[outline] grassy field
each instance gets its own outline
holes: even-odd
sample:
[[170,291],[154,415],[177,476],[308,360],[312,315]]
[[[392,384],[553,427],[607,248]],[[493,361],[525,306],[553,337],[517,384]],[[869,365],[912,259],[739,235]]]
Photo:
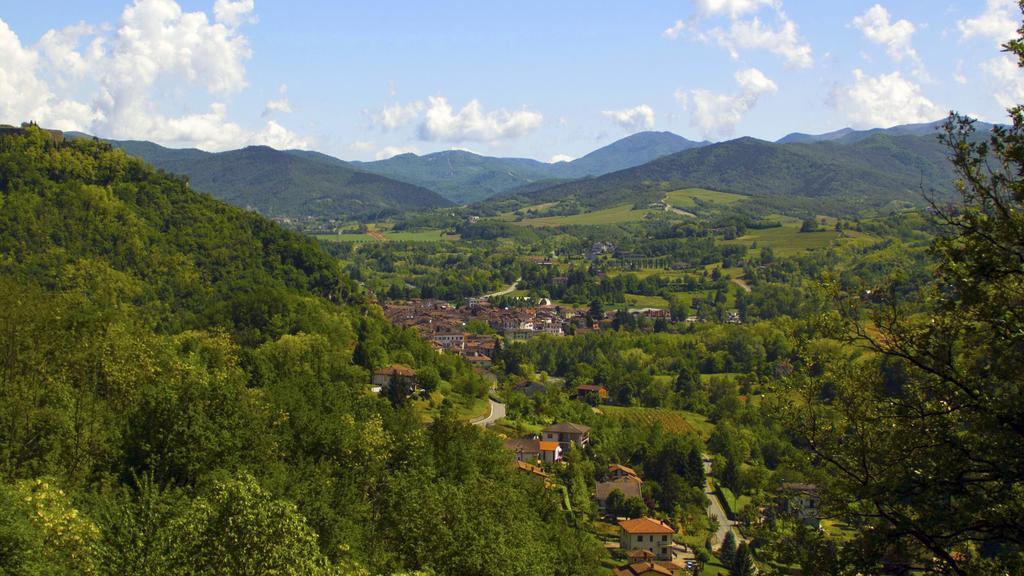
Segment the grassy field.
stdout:
[[660,423],[666,432],[683,433],[694,432],[705,438],[709,437],[714,427],[704,416],[689,412],[660,408],[623,407],[611,406],[603,406],[600,410],[610,417],[617,418],[635,423],[646,424]]
[[623,204],[612,208],[579,214],[566,216],[556,216],[525,219],[517,223],[524,226],[545,227],[581,225],[609,225],[642,220],[652,211],[647,209],[639,210],[632,210],[632,204]]
[[796,224],[785,224],[781,227],[756,230],[748,230],[747,234],[733,240],[724,240],[722,244],[741,244],[750,245],[755,242],[761,247],[770,246],[777,256],[788,256],[797,254],[806,250],[813,250],[828,247],[840,234],[832,230],[803,233],[799,232],[800,225]]
[[694,208],[699,206],[698,201],[705,203],[722,204],[733,204],[748,198],[747,196],[729,193],[696,188],[691,188],[673,191],[666,194],[664,201],[674,207],[686,209],[687,208]]
[[424,242],[445,241],[453,241],[459,239],[458,235],[445,234],[443,230],[435,229],[412,231],[388,231],[380,233],[377,237],[367,234],[335,234],[317,235],[317,239],[335,242],[350,242],[354,243],[377,242],[382,238],[387,241]]

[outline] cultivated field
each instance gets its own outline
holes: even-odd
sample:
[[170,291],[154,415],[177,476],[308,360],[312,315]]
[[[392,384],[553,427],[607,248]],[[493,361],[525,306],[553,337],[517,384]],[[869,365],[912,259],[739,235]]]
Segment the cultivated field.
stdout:
[[659,423],[666,432],[675,433],[687,433],[694,432],[705,438],[709,437],[714,427],[704,416],[694,413],[663,408],[621,407],[613,406],[602,406],[601,410],[610,417],[617,418],[627,421],[647,425]]

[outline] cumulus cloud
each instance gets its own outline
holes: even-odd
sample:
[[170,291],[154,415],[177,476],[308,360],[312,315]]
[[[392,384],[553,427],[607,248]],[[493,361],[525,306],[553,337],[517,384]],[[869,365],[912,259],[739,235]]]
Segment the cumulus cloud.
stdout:
[[958,25],[963,41],[976,37],[986,38],[992,40],[999,46],[1016,36],[1016,31],[1019,25],[1020,10],[1016,0],[988,0],[985,11],[974,18],[958,21]]
[[736,127],[757,103],[761,96],[777,92],[778,86],[755,67],[736,72],[734,77],[741,90],[738,94],[722,94],[703,89],[696,89],[688,91],[677,91],[675,96],[684,109],[690,111],[690,125],[701,130],[705,137],[712,136],[731,136]]
[[384,131],[390,131],[414,121],[419,117],[424,108],[424,103],[418,101],[405,105],[396,103],[386,107],[377,113],[373,115],[373,124]]
[[376,153],[375,158],[378,160],[384,160],[402,154],[409,153],[418,154],[419,150],[414,146],[385,146]]
[[663,31],[663,36],[673,40],[678,38],[687,27],[683,20],[678,20],[671,26]]
[[919,85],[902,77],[899,71],[877,76],[866,75],[861,69],[855,69],[853,84],[839,89],[832,94],[833,105],[845,114],[855,127],[887,127],[900,124],[929,122],[937,120],[945,114],[944,110],[922,94]]
[[[805,68],[812,66],[813,62],[811,45],[800,39],[795,22],[789,18],[783,10],[781,0],[694,0],[697,16],[689,22],[678,20],[661,34],[667,38],[675,40],[686,32],[689,37],[702,42],[714,42],[728,51],[734,60],[740,58],[740,50],[758,50],[770,52],[783,58],[789,65]],[[726,15],[731,21],[728,27],[717,26],[703,31],[698,24],[702,17]],[[755,14],[752,18],[745,20],[740,17],[746,14],[759,12],[764,7],[772,7],[778,24],[774,27],[765,23]]]
[[254,14],[254,0],[216,0],[214,7],[214,15],[216,21],[231,27],[236,27],[244,23],[255,23],[257,19]]
[[726,14],[731,18],[735,19],[747,13],[755,12],[766,6],[778,7],[780,3],[778,0],[693,0],[697,12],[702,16],[710,16]]
[[[48,30],[33,47],[24,47],[15,33],[0,19],[0,62],[4,63],[0,76],[0,121],[15,123],[30,119],[58,129],[87,131],[107,137],[146,139],[169,145],[196,146],[214,151],[258,142],[281,147],[303,147],[309,143],[276,122],[268,122],[261,128],[250,131],[229,120],[221,96],[242,90],[247,86],[245,62],[252,56],[247,39],[238,27],[254,20],[252,0],[217,0],[212,22],[204,12],[186,12],[173,0],[136,0],[125,8],[115,26],[82,23],[59,30]],[[181,91],[188,91],[193,111],[171,115],[166,110],[181,108]],[[268,104],[268,111],[291,109],[285,98]]]
[[429,97],[423,119],[417,129],[418,136],[421,140],[430,141],[444,140],[452,142],[475,141],[488,142],[522,137],[532,132],[541,125],[543,118],[541,114],[526,110],[512,111],[501,110],[485,112],[480,102],[474,99],[456,112],[443,96]]
[[575,157],[569,155],[563,154],[556,154],[548,161],[552,164],[562,162],[570,162],[576,159]]
[[887,52],[893,60],[900,61],[906,58],[916,62],[919,58],[917,53],[911,44],[912,37],[915,31],[915,27],[909,20],[903,19],[892,22],[888,10],[880,4],[875,4],[863,14],[854,18],[851,25],[860,30],[869,41],[886,46]]
[[1024,101],[1024,74],[1019,67],[1015,58],[1007,55],[1003,55],[984,62],[981,67],[986,76],[995,84],[996,89],[993,95],[997,102],[1004,108],[1011,108],[1020,102]]
[[648,105],[642,104],[633,108],[618,110],[614,110],[602,111],[602,115],[611,119],[621,127],[626,130],[632,132],[653,128],[655,123],[655,117],[653,109]]
[[703,37],[712,39],[728,51],[733,59],[739,59],[739,49],[763,50],[781,56],[788,64],[803,68],[809,67],[813,64],[812,51],[810,45],[799,40],[795,23],[786,17],[781,17],[778,29],[761,23],[759,18],[755,17],[748,21],[740,20],[734,21],[728,29],[715,28],[707,32]]
[[281,113],[291,113],[292,109],[289,101],[287,97],[287,84],[282,84],[279,89],[280,98],[268,100],[266,103],[262,116],[266,117],[276,112]]

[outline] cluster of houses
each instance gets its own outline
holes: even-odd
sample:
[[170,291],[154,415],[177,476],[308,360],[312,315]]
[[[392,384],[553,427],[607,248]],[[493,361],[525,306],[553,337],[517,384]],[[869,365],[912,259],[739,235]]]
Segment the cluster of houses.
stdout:
[[[679,576],[685,568],[674,562],[675,555],[673,539],[676,529],[661,520],[647,517],[619,519],[620,536],[619,545],[629,563],[616,572],[616,576],[658,575]],[[514,454],[518,470],[544,479],[545,483],[550,485],[549,476],[540,465],[558,462],[572,444],[584,449],[590,442],[590,428],[584,425],[568,422],[559,422],[545,427],[538,436],[506,440],[503,445]],[[642,498],[643,481],[634,469],[620,464],[613,464],[608,467],[607,479],[596,486],[595,498],[602,513],[607,512],[609,497],[618,490],[624,498]]]
[[389,304],[384,307],[384,313],[392,323],[414,329],[440,352],[448,352],[465,357],[467,361],[482,366],[490,365],[496,346],[496,336],[472,334],[466,330],[467,324],[475,320],[483,323],[510,342],[525,341],[542,334],[564,336],[567,324],[585,321],[584,312],[570,307],[543,305],[534,307],[508,308],[494,306],[485,298],[471,298],[465,306],[456,307],[444,301],[422,299],[400,304]]

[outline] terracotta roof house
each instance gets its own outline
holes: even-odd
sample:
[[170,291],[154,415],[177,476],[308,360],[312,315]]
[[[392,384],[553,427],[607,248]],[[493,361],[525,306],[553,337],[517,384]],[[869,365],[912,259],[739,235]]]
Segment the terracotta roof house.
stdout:
[[631,564],[615,571],[616,576],[678,576],[682,572],[682,567],[666,562],[641,562]]
[[612,480],[630,477],[639,479],[640,477],[638,473],[632,468],[618,464],[610,464],[608,467],[609,476]]
[[405,366],[395,364],[376,370],[373,374],[371,380],[371,387],[378,389],[381,393],[393,398],[405,398],[418,390],[418,380],[416,371]]
[[565,451],[572,444],[576,444],[581,447],[586,447],[589,442],[589,433],[590,429],[588,426],[567,422],[561,422],[559,423],[550,425],[543,429],[543,433],[542,438],[547,441],[557,441]]
[[513,452],[517,461],[528,462],[534,462],[541,461],[546,463],[550,463],[558,461],[562,459],[562,447],[556,442],[542,441],[535,438],[521,438],[506,440],[503,445],[506,449]]
[[672,537],[675,533],[674,529],[660,520],[646,517],[642,518],[618,521],[621,529],[620,538],[620,547],[624,550],[647,550],[653,553],[658,560],[672,560]]
[[583,401],[589,397],[596,397],[599,402],[605,402],[608,398],[608,392],[606,388],[602,386],[588,384],[585,384],[577,386],[576,391],[578,400]]
[[621,492],[625,498],[642,498],[642,480],[635,477],[627,477],[599,483],[598,482],[595,492],[595,497],[597,501],[600,512],[604,513],[607,508],[607,499],[613,492],[617,490]]

